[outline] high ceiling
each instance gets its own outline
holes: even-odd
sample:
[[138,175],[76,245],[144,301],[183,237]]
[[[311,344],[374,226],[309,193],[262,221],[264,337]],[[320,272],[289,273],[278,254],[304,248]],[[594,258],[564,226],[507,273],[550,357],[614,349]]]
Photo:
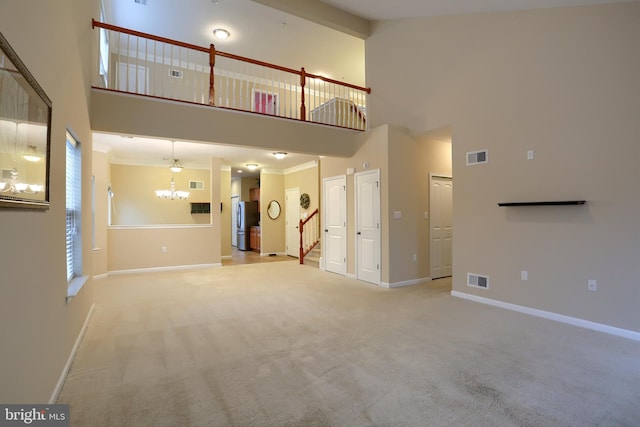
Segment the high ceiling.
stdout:
[[[212,43],[220,50],[296,69],[303,67],[309,72],[319,74],[365,87],[364,55],[366,31],[361,31],[363,22],[367,30],[371,20],[529,9],[547,7],[584,5],[611,2],[607,0],[272,0],[104,0],[106,21],[112,24],[202,46]],[[192,144],[188,141],[178,141],[176,145],[177,155],[187,167],[208,167],[208,157],[222,157],[224,162],[232,166],[233,175],[247,163],[257,163],[266,168],[283,169],[293,166],[294,162],[305,163],[318,157],[291,154],[286,161],[275,161],[272,152],[217,145],[215,140],[205,144]],[[119,135],[100,134],[94,138],[101,150],[111,150],[110,155],[115,163],[166,165],[170,154],[170,141],[144,138],[124,139]],[[232,34],[226,41],[215,40],[211,34],[214,28],[225,28]],[[360,23],[360,30],[352,30]],[[343,30],[330,29],[327,25]]]
[[[346,11],[369,20],[379,20],[398,19],[433,16],[468,14],[532,9],[541,8],[572,6],[612,3],[612,0],[319,0],[324,3]],[[633,0],[621,0],[625,1],[635,1]]]

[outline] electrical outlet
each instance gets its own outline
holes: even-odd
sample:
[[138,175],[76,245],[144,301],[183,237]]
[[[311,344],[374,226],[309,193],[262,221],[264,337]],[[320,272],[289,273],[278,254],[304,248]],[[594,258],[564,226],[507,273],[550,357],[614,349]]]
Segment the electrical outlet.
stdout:
[[163,253],[166,253],[167,252],[167,248],[166,246],[162,246],[161,250],[162,250]]
[[416,262],[417,260],[417,254],[413,254],[413,261]]
[[534,158],[534,151],[532,150],[528,150],[527,153],[527,159],[529,160],[533,160]]
[[597,280],[593,280],[591,279],[589,280],[588,281],[588,290],[591,291],[597,291]]
[[528,279],[528,271],[522,270],[521,273],[521,280],[523,281],[527,281]]

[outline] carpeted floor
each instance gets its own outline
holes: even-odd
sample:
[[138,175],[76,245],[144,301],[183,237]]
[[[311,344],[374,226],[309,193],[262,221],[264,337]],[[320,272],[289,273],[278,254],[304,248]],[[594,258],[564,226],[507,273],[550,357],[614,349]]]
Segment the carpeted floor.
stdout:
[[286,261],[200,270],[117,276],[97,281],[94,314],[57,403],[70,404],[71,426],[545,426],[640,426],[640,343],[451,297],[448,278],[391,291]]

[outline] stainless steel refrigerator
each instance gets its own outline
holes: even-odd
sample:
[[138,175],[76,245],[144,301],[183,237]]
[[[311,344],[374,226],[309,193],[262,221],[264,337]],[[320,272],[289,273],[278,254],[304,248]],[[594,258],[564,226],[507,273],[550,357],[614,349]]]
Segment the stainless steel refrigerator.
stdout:
[[238,203],[237,214],[237,248],[244,251],[251,250],[250,245],[250,227],[258,225],[259,220],[258,205],[258,201],[242,201]]

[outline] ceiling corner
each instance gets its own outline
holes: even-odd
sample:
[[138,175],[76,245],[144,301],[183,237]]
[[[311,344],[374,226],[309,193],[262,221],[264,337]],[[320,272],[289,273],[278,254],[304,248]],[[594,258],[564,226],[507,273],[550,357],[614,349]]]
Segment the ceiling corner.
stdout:
[[317,0],[250,0],[252,1],[310,21],[364,40],[368,38],[371,34],[372,22],[366,19],[330,5]]

